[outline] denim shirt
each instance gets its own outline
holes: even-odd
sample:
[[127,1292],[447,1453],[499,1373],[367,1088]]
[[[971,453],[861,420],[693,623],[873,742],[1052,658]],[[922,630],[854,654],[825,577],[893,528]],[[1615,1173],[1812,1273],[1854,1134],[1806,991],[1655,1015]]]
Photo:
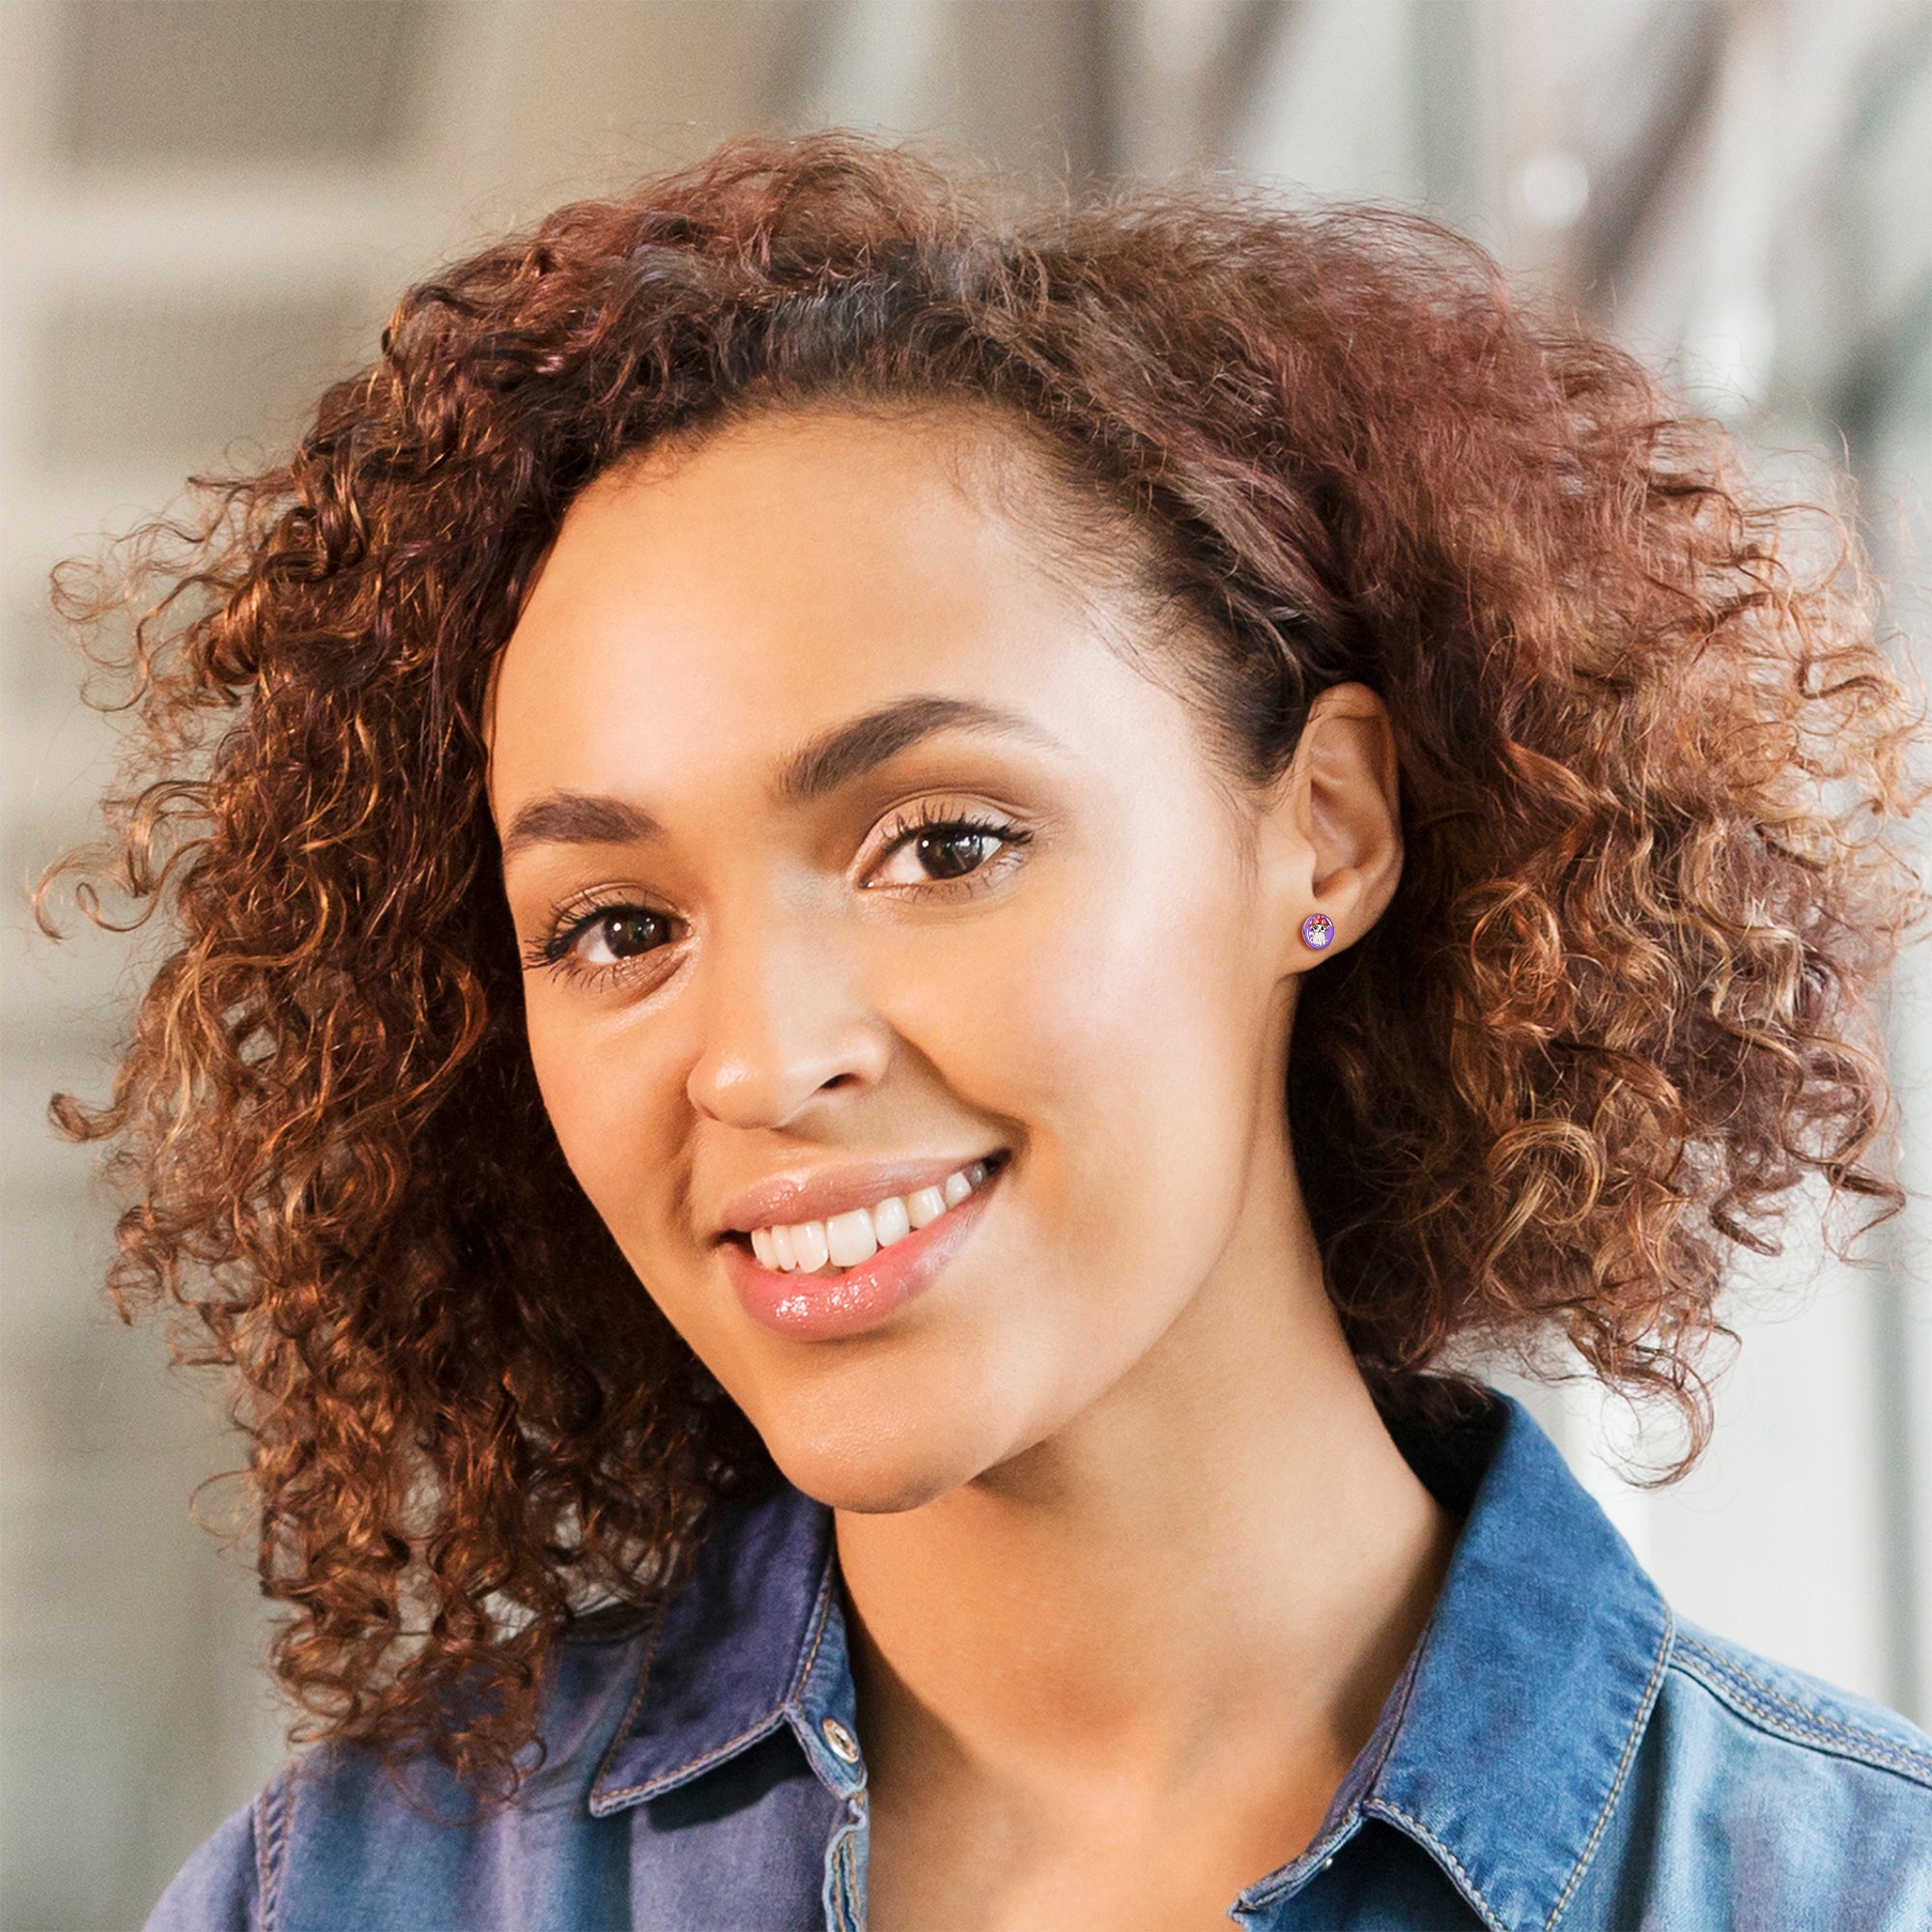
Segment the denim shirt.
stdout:
[[[1528,1414],[1501,1397],[1455,1437],[1404,1448],[1427,1482],[1466,1519],[1431,1622],[1309,1847],[1230,1901],[1229,1918],[1255,1932],[1487,1927],[1488,1932],[1691,1932],[1720,1927],[1768,1932],[1925,1932],[1932,1924],[1932,1741],[1900,1718],[1681,1623]],[[315,1751],[225,1823],[186,1863],[149,1920],[149,1932],[864,1932],[867,1792],[828,1511],[786,1489],[754,1505],[720,1510],[692,1578],[655,1626],[633,1617],[591,1618],[565,1645],[547,1703],[546,1758],[511,1808],[482,1817],[440,1769],[412,1766],[397,1777],[355,1748]]]

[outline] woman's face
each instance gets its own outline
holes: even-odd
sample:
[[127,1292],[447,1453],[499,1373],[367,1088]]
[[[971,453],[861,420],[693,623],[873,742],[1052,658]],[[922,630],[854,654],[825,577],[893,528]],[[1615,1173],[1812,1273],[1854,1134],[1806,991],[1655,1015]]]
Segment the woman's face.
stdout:
[[1122,1380],[1216,1274],[1262,1192],[1290,1188],[1278,1085],[1310,866],[1282,819],[1216,776],[1186,706],[1121,655],[1125,601],[1041,566],[1016,512],[987,504],[958,455],[987,428],[824,413],[762,418],[604,477],[574,505],[500,662],[494,693],[491,788],[525,973],[534,1068],[567,1159],[649,1293],[752,1421],[794,1483],[838,1507],[913,1507],[1046,1439]]

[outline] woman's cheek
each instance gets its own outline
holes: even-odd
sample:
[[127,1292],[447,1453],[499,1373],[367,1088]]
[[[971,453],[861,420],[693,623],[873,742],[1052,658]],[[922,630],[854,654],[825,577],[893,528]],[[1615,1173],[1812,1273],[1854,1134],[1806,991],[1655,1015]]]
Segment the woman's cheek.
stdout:
[[[1140,1092],[1142,1073],[1187,1065],[1218,973],[1192,939],[1197,926],[1173,895],[1143,879],[1123,879],[1035,912],[993,957],[975,963],[980,1032],[999,1042],[1015,1077],[1053,1091],[1102,1100],[1111,1115],[1125,1094]],[[1142,1093],[1143,1105],[1156,1106],[1163,1095]]]
[[989,920],[974,931],[923,934],[926,957],[901,947],[883,966],[881,995],[891,1001],[895,1027],[932,1066],[942,1087],[983,1118],[1017,1132],[1031,1170],[1029,1195],[1049,1227],[1094,1255],[1134,1243],[1199,1151],[1186,1144],[1198,1125],[1190,1117],[1221,1084],[1203,1059],[1226,1048],[1208,1009],[1216,989],[1202,980],[1205,961],[1178,939],[1155,907],[1135,894],[1110,891],[1077,902],[1045,898],[1011,920]]
[[641,1229],[628,1225],[643,1198],[639,1178],[652,1170],[651,1147],[654,1102],[647,1043],[612,1015],[560,996],[531,998],[527,1009],[527,1037],[539,1090],[568,1166],[621,1247],[634,1254]]
[[1077,919],[1049,904],[1015,909],[975,923],[909,935],[884,951],[874,980],[874,996],[893,1028],[931,1066],[943,1090],[983,1115],[1011,1120],[1030,1131],[1041,1127],[1040,1111],[1063,1090],[1079,1088],[1081,1073],[1109,1022],[1092,995],[1096,973],[1104,970],[1094,936]]

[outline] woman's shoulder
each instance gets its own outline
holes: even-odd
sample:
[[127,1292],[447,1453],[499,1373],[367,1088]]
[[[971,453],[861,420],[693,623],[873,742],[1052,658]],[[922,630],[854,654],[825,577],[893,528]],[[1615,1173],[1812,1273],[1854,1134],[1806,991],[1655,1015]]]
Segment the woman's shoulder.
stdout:
[[[637,1690],[649,1618],[625,1607],[583,1617],[560,1644],[544,1709],[542,1748],[508,1807],[482,1804],[440,1765],[424,1755],[396,1767],[366,1748],[321,1746],[288,1767],[249,1803],[232,1813],[183,1865],[151,1914],[143,1932],[280,1932],[330,1923],[474,1926],[520,1923],[519,1901],[500,1894],[501,1880],[534,1855],[552,1887],[591,1894],[580,1900],[594,1913],[614,1879],[607,1848],[598,1844],[586,1801],[604,1752]],[[495,1840],[515,1840],[520,1857],[505,1862]]]
[[1702,1927],[1721,1900],[1732,1923],[1864,1927],[1873,1932],[1915,1932],[1932,1922],[1932,1737],[1892,1710],[1744,1648],[1698,1626],[1677,1624],[1652,1711],[1632,1755],[1625,1797],[1606,1826],[1569,1922]]
[[1704,1730],[1723,1739],[1727,1755],[1747,1754],[1765,1766],[1781,1765],[1789,1776],[1827,1782],[1842,1780],[1903,1806],[1924,1826],[1932,1820],[1932,1737],[1901,1715],[1878,1703],[1766,1658],[1693,1624],[1679,1622],[1666,1679],[1673,1719],[1681,1731]]
[[257,1932],[263,1922],[259,1863],[260,1846],[257,1812],[264,1800],[259,1798],[232,1813],[190,1857],[175,1876],[146,1922],[144,1932]]

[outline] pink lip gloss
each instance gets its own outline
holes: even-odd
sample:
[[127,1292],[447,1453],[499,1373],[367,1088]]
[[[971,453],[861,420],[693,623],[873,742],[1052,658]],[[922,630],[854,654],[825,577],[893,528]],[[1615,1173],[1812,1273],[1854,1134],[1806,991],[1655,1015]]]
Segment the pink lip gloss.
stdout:
[[726,1267],[746,1315],[772,1332],[793,1339],[818,1341],[855,1335],[879,1324],[922,1293],[970,1236],[1001,1175],[994,1173],[969,1196],[936,1219],[848,1269],[808,1274],[765,1268],[741,1239],[723,1243]]

